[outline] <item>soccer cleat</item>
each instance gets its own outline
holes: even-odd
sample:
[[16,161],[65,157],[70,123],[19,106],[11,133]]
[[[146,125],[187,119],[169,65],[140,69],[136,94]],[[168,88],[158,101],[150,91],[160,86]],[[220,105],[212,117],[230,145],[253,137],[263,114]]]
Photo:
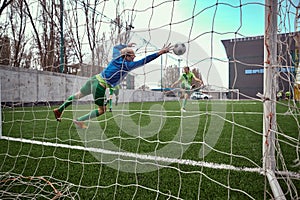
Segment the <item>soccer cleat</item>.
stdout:
[[82,129],[86,129],[87,127],[83,121],[81,121],[73,120],[73,122],[78,128]]
[[187,109],[183,108],[182,107],[181,112],[186,112],[186,110]]
[[61,122],[61,117],[62,113],[61,112],[60,113],[58,109],[54,109],[53,111],[56,119],[57,121]]
[[109,112],[112,112],[112,108],[109,108]]

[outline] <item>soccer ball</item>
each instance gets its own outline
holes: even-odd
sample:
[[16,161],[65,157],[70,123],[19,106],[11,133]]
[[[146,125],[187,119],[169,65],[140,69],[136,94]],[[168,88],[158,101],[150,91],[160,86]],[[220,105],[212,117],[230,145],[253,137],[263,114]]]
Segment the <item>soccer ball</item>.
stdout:
[[179,55],[181,55],[185,53],[186,51],[186,47],[184,43],[179,43],[181,42],[178,43],[177,42],[174,46],[173,50],[174,54]]

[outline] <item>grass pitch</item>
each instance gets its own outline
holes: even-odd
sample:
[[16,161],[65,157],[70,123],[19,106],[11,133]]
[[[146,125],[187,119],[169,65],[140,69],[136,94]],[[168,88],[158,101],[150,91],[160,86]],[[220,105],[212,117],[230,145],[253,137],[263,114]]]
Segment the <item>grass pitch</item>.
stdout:
[[[188,101],[187,113],[182,114],[197,126],[191,128],[197,130],[192,142],[188,144],[182,143],[182,149],[188,146],[178,159],[199,162],[216,164],[225,167],[221,169],[211,168],[180,163],[168,164],[157,166],[157,170],[141,173],[131,173],[111,167],[112,162],[122,170],[123,165],[132,161],[122,157],[109,162],[101,156],[97,157],[88,151],[66,148],[66,146],[88,146],[93,143],[100,144],[101,148],[105,149],[105,143],[109,142],[119,148],[119,152],[129,152],[147,156],[151,152],[157,152],[173,142],[182,121],[179,102],[132,103],[113,106],[113,113],[107,113],[90,122],[90,127],[95,126],[95,140],[83,141],[83,137],[89,138],[89,131],[78,131],[72,122],[73,117],[89,112],[94,105],[77,105],[75,114],[71,107],[64,112],[62,123],[58,123],[54,118],[52,111],[54,107],[46,106],[18,107],[12,108],[6,107],[2,108],[2,136],[27,139],[31,141],[40,141],[59,145],[51,146],[0,139],[0,158],[3,162],[0,166],[0,199],[8,198],[12,195],[20,194],[49,199],[54,198],[57,191],[66,198],[83,199],[192,199],[263,199],[265,195],[270,198],[271,191],[264,176],[257,172],[227,169],[226,166],[232,166],[238,169],[259,169],[262,165],[262,152],[263,104],[255,101]],[[277,137],[282,155],[278,160],[283,159],[287,168],[294,172],[299,172],[300,168],[293,165],[299,151],[293,141],[288,140],[285,136],[297,139],[299,132],[299,115],[291,115],[285,103],[277,105],[277,119],[279,132],[284,134]],[[225,118],[217,117],[223,121],[220,135],[215,139],[213,149],[204,157],[199,157],[199,151],[206,140],[212,139],[205,136],[213,126],[209,126],[214,118],[221,115]],[[159,123],[154,124],[158,131],[147,135],[143,131],[155,118]],[[122,127],[126,127],[130,121],[134,135],[128,134]],[[296,192],[300,193],[300,180],[292,179],[293,183],[296,187]],[[222,113],[215,109],[214,105],[220,105],[226,109]],[[287,184],[281,179],[282,188],[286,192],[288,188]],[[136,167],[141,169],[146,167],[145,163],[137,163]],[[293,197],[296,193],[287,193],[287,198]],[[181,134],[189,134],[188,131],[180,130]],[[283,166],[278,163],[279,170],[284,170]],[[212,123],[217,131],[218,124]],[[195,106],[199,109],[189,110]],[[116,121],[117,117],[122,120]]]

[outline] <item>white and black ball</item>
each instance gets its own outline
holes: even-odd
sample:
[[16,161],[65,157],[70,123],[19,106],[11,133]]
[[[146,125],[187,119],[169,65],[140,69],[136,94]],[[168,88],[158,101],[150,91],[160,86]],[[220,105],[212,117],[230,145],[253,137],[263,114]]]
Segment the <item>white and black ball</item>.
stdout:
[[174,54],[179,55],[183,55],[186,51],[186,47],[184,43],[179,42],[175,44],[173,50]]

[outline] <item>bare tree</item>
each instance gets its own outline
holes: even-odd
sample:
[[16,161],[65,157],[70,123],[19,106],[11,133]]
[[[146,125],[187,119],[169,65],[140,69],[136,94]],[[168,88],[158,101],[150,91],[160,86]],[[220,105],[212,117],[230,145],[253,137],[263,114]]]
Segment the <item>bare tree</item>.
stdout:
[[[72,9],[67,10],[65,15],[67,19],[66,21],[68,28],[70,37],[70,41],[72,50],[72,53],[71,54],[74,60],[78,60],[79,64],[82,64],[83,62],[83,57],[84,55],[82,51],[82,46],[81,39],[82,37],[79,32],[79,18],[82,16],[78,16],[78,12],[74,12],[74,10],[78,10],[78,1],[74,1],[70,4],[71,8]],[[74,2],[74,6],[73,4]]]
[[[30,22],[31,24],[36,37],[35,36],[37,44],[39,50],[43,49],[42,48],[41,43],[38,32],[34,23],[33,18],[30,11],[27,1],[24,1],[26,9],[27,14],[30,20]],[[30,58],[31,60],[33,56],[31,52]],[[26,63],[30,62],[27,57],[27,61]]]
[[[57,71],[58,59],[58,53],[57,38],[58,27],[55,21],[57,18],[57,11],[55,3],[55,0],[48,1],[44,0],[39,0],[39,7],[42,15],[35,17],[39,18],[41,23],[36,23],[26,0],[19,0],[17,6],[16,4],[15,9],[19,14],[20,18],[17,22],[11,20],[12,30],[19,23],[18,27],[22,27],[22,32],[24,35],[26,24],[23,19],[29,18],[30,22],[34,35],[34,42],[30,48],[32,50],[36,48],[38,51],[38,55],[33,55],[32,53],[24,55],[19,53],[20,45],[17,47],[18,41],[22,41],[22,45],[25,42],[21,40],[14,37],[14,40],[16,44],[14,47],[16,54],[21,56],[20,59],[24,59],[25,66],[28,67],[29,60],[36,56],[37,56],[39,61],[38,63],[43,70],[48,71]],[[12,17],[15,19],[15,12]],[[17,62],[16,58],[13,59]],[[21,33],[21,31],[18,32]]]
[[[41,15],[37,17],[39,17],[42,19],[39,27],[33,22],[31,13],[27,5],[28,15],[31,20],[31,23],[34,30],[35,36],[36,41],[40,59],[40,64],[42,69],[46,71],[51,71],[60,72],[59,68],[60,64],[60,57],[61,53],[63,54],[64,61],[63,66],[65,66],[68,62],[68,58],[71,53],[69,46],[71,46],[69,37],[63,33],[64,37],[64,43],[62,44],[60,42],[61,37],[60,34],[62,30],[59,23],[61,19],[60,9],[60,5],[55,3],[55,0],[47,1],[49,0],[39,0],[40,5],[41,9],[40,8]],[[68,73],[68,68],[64,67],[64,73]],[[63,51],[61,52],[60,49],[61,45],[62,45]],[[41,32],[41,34],[38,33]]]
[[[59,12],[55,10],[56,6],[54,0],[48,1],[50,0],[41,0],[40,2],[42,6],[41,14],[42,22],[42,46],[39,50],[41,58],[41,65],[44,70],[49,71],[58,71],[58,65],[56,68],[57,63],[59,63],[59,59],[55,57],[55,51],[58,51],[59,48],[57,48],[56,47],[57,40],[56,40],[58,37],[54,35],[60,31],[55,31],[55,23],[56,16],[60,16],[58,15],[53,15],[58,13],[60,13]],[[57,45],[57,47],[59,47],[59,45]]]
[[24,52],[22,61],[21,66],[23,68],[31,68],[31,63],[33,54],[31,50],[29,49],[28,51],[24,50],[26,51]]
[[0,8],[0,15],[3,13],[4,9],[10,5],[13,1],[14,0],[3,0],[2,4]]
[[164,76],[163,79],[163,87],[167,88],[171,86],[174,82],[178,80],[180,75],[179,73],[179,69],[178,66],[174,65],[175,66],[170,65],[172,66],[168,66],[165,70]]
[[95,57],[96,51],[95,53],[96,47],[96,43],[97,39],[96,32],[96,23],[97,25],[96,16],[96,7],[99,2],[99,0],[94,0],[93,7],[91,7],[91,4],[89,0],[85,0],[87,1],[83,1],[83,6],[85,14],[86,25],[86,29],[88,38],[89,47],[91,51],[92,68],[91,68],[89,76],[91,76],[97,73],[97,70],[95,66]]
[[26,45],[25,35],[26,23],[26,17],[23,11],[24,7],[24,2],[21,0],[17,0],[12,3],[10,7],[10,12],[9,17],[11,25],[11,30],[13,38],[12,45],[12,57],[11,55],[12,60],[11,62],[12,66],[16,67],[20,67],[20,65],[25,47]]
[[[194,68],[192,71],[195,76],[201,80],[202,80],[202,76],[199,70],[199,69]],[[193,79],[192,82],[192,84],[196,85],[195,86],[195,88],[199,88],[201,85],[201,84]]]
[[[85,12],[86,30],[88,41],[89,47],[91,51],[91,68],[89,76],[99,72],[108,62],[109,60],[108,54],[109,55],[112,47],[116,44],[123,43],[123,44],[127,43],[130,33],[130,29],[126,28],[127,21],[123,19],[124,15],[121,16],[118,11],[119,7],[119,2],[117,3],[116,8],[116,17],[113,21],[101,13],[96,11],[96,5],[100,4],[100,0],[94,0],[93,4],[88,0],[87,0],[82,3],[84,12]],[[107,37],[105,32],[101,31],[102,24],[98,22],[101,22],[105,20],[108,20],[110,23],[110,30],[108,33],[109,36]]]
[[[57,0],[37,0],[34,7],[29,4],[29,0],[12,0],[2,2],[2,10],[10,4],[10,9],[8,13],[10,16],[7,27],[11,28],[12,37],[9,38],[12,46],[11,56],[10,56],[13,66],[31,68],[41,69],[45,71],[54,71],[59,72],[60,60],[60,55],[64,54],[64,73],[69,73],[68,66],[79,68],[83,65],[89,69],[87,76],[90,76],[100,72],[107,64],[111,58],[109,57],[112,46],[118,43],[127,43],[130,36],[130,31],[132,28],[132,16],[125,16],[125,12],[119,14],[119,2],[117,3],[116,16],[116,20],[111,20],[95,9],[102,3],[105,7],[105,1],[95,0],[71,1],[68,8],[64,12],[64,25],[66,25],[66,31],[62,34],[64,39],[64,44],[60,43],[62,29],[60,25],[61,18],[60,5]],[[83,44],[88,42],[92,62],[85,66],[83,62],[84,55]],[[84,10],[84,18],[77,13],[73,10]],[[105,24],[104,20],[108,21],[110,30],[102,28]],[[82,31],[82,19],[85,19],[85,32]],[[34,63],[35,67],[29,67]],[[60,50],[62,46],[62,53]],[[37,8],[37,10],[32,9]]]

